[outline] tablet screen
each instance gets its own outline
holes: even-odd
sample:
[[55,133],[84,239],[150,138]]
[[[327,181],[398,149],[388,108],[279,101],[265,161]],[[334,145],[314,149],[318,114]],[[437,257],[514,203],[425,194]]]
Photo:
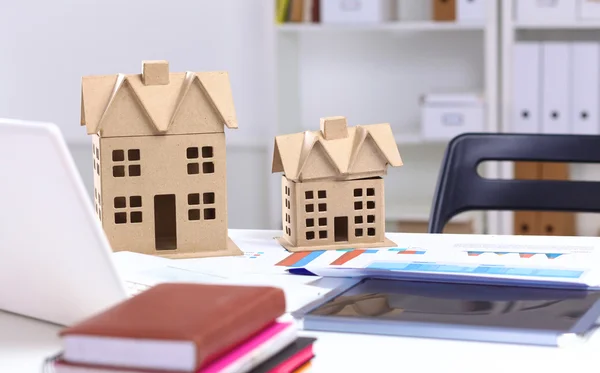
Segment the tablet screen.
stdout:
[[[332,316],[350,318],[398,320],[398,321],[524,329],[532,329],[568,332],[591,308],[600,298],[600,292],[581,290],[565,290],[483,285],[419,282],[379,279],[365,279],[346,291],[312,310],[307,315]],[[590,326],[596,322],[597,316],[590,321]]]

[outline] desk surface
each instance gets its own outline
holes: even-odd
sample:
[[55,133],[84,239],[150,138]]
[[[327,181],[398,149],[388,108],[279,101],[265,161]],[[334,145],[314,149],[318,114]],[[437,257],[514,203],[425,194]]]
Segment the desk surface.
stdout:
[[[365,371],[388,372],[408,371],[417,372],[433,369],[437,371],[462,372],[523,372],[528,371],[551,372],[564,372],[568,368],[572,370],[596,369],[599,359],[597,352],[600,345],[600,334],[593,335],[585,345],[561,348],[468,342],[334,333],[318,333],[304,330],[301,334],[316,336],[318,340],[315,345],[316,357],[312,364],[311,372],[360,372]],[[28,372],[41,372],[41,364],[45,358],[60,351],[60,342],[57,336],[59,327],[0,311],[0,372],[15,373]],[[261,240],[272,240],[274,232],[264,231],[232,231],[232,238],[241,242],[250,237],[254,243]],[[440,235],[436,237],[429,236],[396,234],[389,236],[393,239],[424,240],[430,242],[445,239]],[[588,238],[573,238],[569,243],[579,243],[590,242]],[[483,239],[497,240],[501,238],[491,236]],[[523,238],[529,242],[532,238]]]

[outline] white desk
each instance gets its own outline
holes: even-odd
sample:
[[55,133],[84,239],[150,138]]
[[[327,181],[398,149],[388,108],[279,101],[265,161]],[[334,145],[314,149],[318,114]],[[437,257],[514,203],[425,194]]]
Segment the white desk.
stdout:
[[[318,340],[315,345],[316,357],[312,363],[312,372],[422,372],[427,371],[456,372],[564,372],[568,369],[575,371],[597,371],[600,364],[600,334],[592,336],[587,344],[562,349],[541,347],[466,342],[332,333],[316,333],[303,330],[302,334],[316,336]],[[43,359],[61,350],[57,334],[59,327],[14,315],[0,312],[0,373],[40,372]],[[243,248],[244,241],[256,243],[264,242],[268,247],[276,231],[232,231],[231,236]],[[388,235],[397,242],[423,242],[429,245],[448,238],[442,236],[414,235]],[[554,243],[589,244],[593,238],[557,238]],[[498,242],[501,238],[489,236],[480,239]],[[531,237],[523,237],[524,241],[531,242]]]

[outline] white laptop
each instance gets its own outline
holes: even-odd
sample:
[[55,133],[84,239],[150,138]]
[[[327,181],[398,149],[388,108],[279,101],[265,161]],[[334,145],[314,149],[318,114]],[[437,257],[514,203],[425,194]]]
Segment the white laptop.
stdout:
[[91,201],[60,132],[54,124],[0,119],[0,309],[61,325],[70,325],[125,299],[129,295],[125,282],[119,277],[107,239],[94,213]]

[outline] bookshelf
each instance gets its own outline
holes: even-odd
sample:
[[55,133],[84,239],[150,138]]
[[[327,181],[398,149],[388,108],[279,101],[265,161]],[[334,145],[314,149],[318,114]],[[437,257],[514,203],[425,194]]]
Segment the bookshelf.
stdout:
[[[596,20],[588,19],[580,19],[576,16],[569,20],[564,20],[541,18],[537,21],[531,20],[524,21],[517,19],[516,0],[504,0],[501,4],[500,42],[499,47],[501,59],[501,84],[503,88],[501,92],[500,125],[501,130],[506,132],[511,131],[511,121],[514,98],[512,92],[513,88],[514,60],[514,49],[516,44],[522,41],[533,41],[537,42],[550,41],[570,42],[581,41],[598,41],[600,37],[600,18]],[[575,235],[594,236],[599,235],[600,217],[594,214],[575,214]],[[600,180],[600,169],[595,165],[568,165],[569,179],[580,180]],[[502,212],[498,217],[499,234],[512,234],[520,232],[515,232],[515,212]],[[512,178],[520,172],[512,163],[506,162],[501,165],[499,177],[507,179]]]
[[507,20],[504,22],[511,26],[515,30],[600,30],[600,21],[576,21],[544,23],[538,22],[527,22],[511,20]]
[[447,23],[423,20],[424,21],[400,21],[377,24],[321,24],[291,23],[282,24],[277,26],[278,32],[286,33],[293,32],[330,32],[334,31],[353,32],[377,31],[394,32],[422,32],[469,31],[484,31],[485,25],[478,23],[466,23],[462,24],[450,22]]
[[[275,78],[276,117],[273,135],[319,129],[319,118],[323,116],[340,115],[347,117],[349,125],[388,122],[392,126],[405,166],[390,170],[386,178],[386,210],[390,211],[388,219],[427,220],[443,155],[447,144],[446,140],[431,140],[421,135],[419,100],[425,93],[448,92],[480,92],[486,97],[486,116],[485,131],[499,131],[497,116],[499,79],[498,72],[498,54],[499,0],[488,0],[484,22],[438,22],[431,19],[431,2],[420,0],[398,0],[397,8],[403,10],[391,21],[375,24],[272,23],[274,68]],[[271,177],[269,188],[269,206],[270,226],[279,227],[281,217],[280,179]],[[484,213],[464,213],[456,220],[473,219],[478,233],[497,233],[497,213]],[[498,174],[498,165],[487,165],[484,171],[490,178]],[[275,1],[271,1],[271,14],[276,15]]]

